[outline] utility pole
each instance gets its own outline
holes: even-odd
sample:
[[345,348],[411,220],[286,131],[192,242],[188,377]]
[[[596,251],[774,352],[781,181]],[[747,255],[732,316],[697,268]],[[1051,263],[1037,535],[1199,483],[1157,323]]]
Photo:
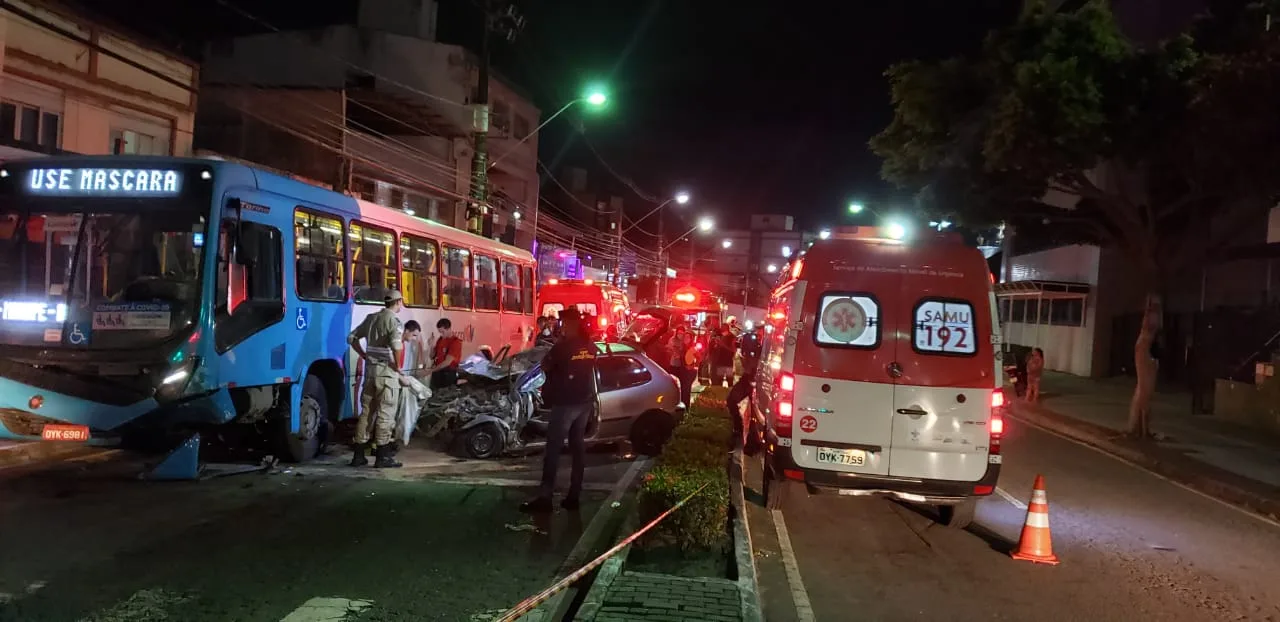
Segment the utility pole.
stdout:
[[666,293],[668,262],[663,259],[667,256],[665,255],[664,215],[659,209],[658,220],[658,261],[661,272],[659,278],[658,297],[657,304],[665,304],[666,298]]
[[491,35],[499,35],[511,43],[525,24],[525,18],[518,14],[514,6],[505,0],[476,0],[483,12],[484,26],[482,35],[476,95],[473,105],[473,152],[470,187],[471,200],[467,209],[467,230],[473,234],[484,235],[485,224],[490,218],[488,200],[488,170],[489,166],[487,136],[490,123],[489,105],[489,90],[491,55]]

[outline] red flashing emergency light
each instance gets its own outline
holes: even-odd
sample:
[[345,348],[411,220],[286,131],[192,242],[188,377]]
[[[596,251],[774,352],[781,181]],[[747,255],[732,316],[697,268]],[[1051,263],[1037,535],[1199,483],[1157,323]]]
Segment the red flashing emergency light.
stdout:
[[675,291],[672,298],[675,302],[693,305],[698,302],[700,298],[700,293],[695,289],[691,287],[683,287]]

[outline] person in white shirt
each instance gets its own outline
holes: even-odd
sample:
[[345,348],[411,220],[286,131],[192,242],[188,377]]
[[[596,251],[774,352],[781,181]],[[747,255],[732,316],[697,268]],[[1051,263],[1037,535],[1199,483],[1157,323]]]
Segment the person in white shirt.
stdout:
[[403,341],[404,345],[404,360],[402,372],[420,378],[425,375],[428,360],[425,353],[425,345],[420,324],[415,320],[409,320],[404,325]]

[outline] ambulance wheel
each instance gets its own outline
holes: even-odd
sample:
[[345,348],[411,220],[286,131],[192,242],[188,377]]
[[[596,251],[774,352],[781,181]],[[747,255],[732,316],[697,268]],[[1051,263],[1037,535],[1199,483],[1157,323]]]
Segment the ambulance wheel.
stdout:
[[303,393],[299,403],[299,432],[293,433],[291,429],[291,419],[287,414],[278,420],[282,438],[282,456],[287,462],[300,463],[314,459],[320,452],[329,435],[329,416],[327,398],[323,382],[316,375],[307,375],[303,385]]
[[762,495],[764,499],[764,506],[770,510],[782,510],[787,503],[789,494],[794,485],[790,482],[775,475],[766,455],[765,464],[762,473]]
[[949,505],[939,506],[938,509],[941,521],[946,526],[957,529],[963,529],[969,526],[975,518],[977,501],[973,499],[968,499],[956,505]]
[[485,423],[465,431],[462,441],[466,453],[471,457],[477,459],[487,459],[495,457],[501,453],[503,444],[501,431],[495,423]]

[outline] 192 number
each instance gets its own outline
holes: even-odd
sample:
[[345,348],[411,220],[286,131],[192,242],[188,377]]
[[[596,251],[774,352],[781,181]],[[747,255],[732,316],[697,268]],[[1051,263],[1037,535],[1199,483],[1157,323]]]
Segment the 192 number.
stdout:
[[925,348],[944,351],[954,351],[967,352],[972,348],[967,341],[969,334],[967,328],[959,326],[949,327],[944,325],[936,327],[932,325],[926,324],[921,327],[925,334]]

